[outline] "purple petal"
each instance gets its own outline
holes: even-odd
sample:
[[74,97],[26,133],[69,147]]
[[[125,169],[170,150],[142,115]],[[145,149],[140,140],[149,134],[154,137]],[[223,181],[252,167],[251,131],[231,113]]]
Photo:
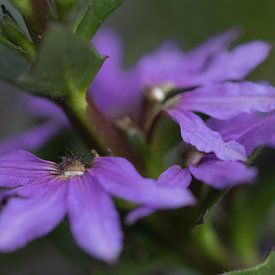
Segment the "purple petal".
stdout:
[[255,168],[250,168],[246,167],[243,163],[238,162],[226,161],[228,162],[219,160],[214,157],[208,156],[203,159],[199,165],[195,166],[189,166],[190,171],[195,178],[201,181],[218,189],[222,189],[243,183],[247,183],[253,181],[255,178],[257,173]]
[[267,112],[275,109],[275,88],[265,85],[252,83],[252,82],[233,83],[229,83],[208,85],[198,89],[195,91],[183,93],[180,97],[180,101],[177,105],[179,109],[201,112],[213,117],[220,119],[229,119],[241,113],[250,113],[254,111]]
[[257,113],[251,114],[243,114],[229,120],[222,120],[224,121],[214,119],[210,120],[208,124],[213,129],[220,131],[225,140],[234,139],[243,145],[246,149],[247,154],[250,155],[258,146],[265,145],[275,147],[275,114],[274,112],[270,114],[261,114]]
[[167,84],[177,85],[177,80],[179,73],[183,74],[182,69],[184,63],[185,65],[185,57],[183,53],[177,44],[171,41],[166,41],[156,50],[154,52],[144,56],[139,62],[137,66],[141,78],[141,82],[146,86],[161,86]]
[[181,135],[183,139],[186,143],[190,144],[196,147],[199,151],[207,153],[214,152],[219,159],[226,160],[246,160],[245,148],[237,142],[233,141],[225,142],[219,133],[215,132],[208,128],[200,117],[190,112],[180,110],[175,107],[168,111],[169,115],[180,125],[181,131]]
[[22,97],[21,101],[23,106],[22,107],[30,114],[36,117],[46,118],[50,118],[68,125],[68,121],[64,113],[60,107],[58,105],[47,99],[39,97],[26,94],[25,93]]
[[[186,188],[190,185],[192,178],[190,173],[188,169],[183,169],[179,166],[178,165],[174,165],[169,168],[161,174],[157,180],[157,184],[163,186],[163,188],[168,188],[166,189],[172,188],[176,186],[181,186],[185,188]],[[143,206],[135,209],[129,213],[126,217],[126,223],[130,225],[135,223],[140,219],[148,216],[156,212],[156,209],[145,206]]]
[[222,120],[211,118],[207,120],[207,123],[208,127],[215,131],[219,132],[226,141],[229,140],[235,140],[237,139],[251,129],[255,123],[257,123],[260,117],[259,114],[253,113],[249,114],[241,114],[231,119],[227,120]]
[[0,141],[0,153],[5,153],[5,152],[17,149],[21,149],[32,150],[36,149],[42,146],[48,141],[60,132],[60,131],[65,128],[59,123],[53,122],[48,122],[41,125],[31,129],[16,136],[5,140]]
[[270,50],[270,45],[260,41],[256,41],[239,46],[230,52],[226,50],[230,43],[234,40],[237,35],[237,31],[231,30],[226,33],[211,39],[194,50],[184,55],[182,51],[174,44],[165,43],[153,53],[147,55],[142,58],[138,64],[138,68],[142,82],[146,85],[153,86],[162,86],[168,84],[178,87],[184,87],[195,86],[213,82],[219,82],[227,80],[239,80],[243,78],[253,69],[266,58]]
[[65,213],[65,201],[66,185],[55,182],[48,183],[17,188],[13,191],[17,192],[17,196],[13,198],[10,198],[7,204],[3,209],[0,215],[0,251],[7,252],[11,252],[26,245],[29,242],[35,239],[46,235],[56,227],[64,217]]
[[174,186],[180,186],[187,187],[190,185],[192,178],[190,174],[188,169],[184,169],[177,165],[173,165],[175,166],[172,166],[162,173],[157,180],[157,184],[165,186],[173,187]]
[[43,178],[52,178],[51,172],[56,172],[57,168],[55,163],[43,160],[36,157],[32,154],[22,150],[17,150],[4,154],[0,154],[0,186],[10,188],[28,184]]
[[271,48],[270,44],[260,41],[254,41],[246,44],[241,45],[237,47],[230,52],[225,51],[220,53],[216,57],[209,66],[205,73],[201,75],[201,81],[203,82],[231,80],[240,80],[244,78],[256,67],[265,60],[269,53]]
[[111,71],[116,69],[117,67],[121,67],[123,62],[123,49],[121,41],[117,33],[114,31],[110,29],[102,29],[101,31],[97,32],[92,42],[101,55],[109,57],[111,61],[106,63],[105,68],[106,66],[105,70],[110,69]]
[[248,155],[249,155],[253,152],[254,148],[255,150],[258,146],[265,145],[275,148],[275,117],[273,112],[273,115],[268,116],[263,119],[257,123],[254,124],[252,128],[237,139],[237,141],[244,145],[246,149]]
[[222,51],[223,51],[230,46],[229,45],[238,37],[238,31],[234,29],[230,29],[229,31],[213,37],[208,40],[194,49],[188,52],[186,56],[185,57],[186,61],[184,62],[188,62],[188,71],[193,72],[195,72],[202,71],[209,60],[213,58],[217,55]]
[[96,184],[92,176],[87,174],[82,178],[77,177],[70,180],[69,185],[68,199],[67,204],[71,229],[75,240],[81,248],[91,255],[107,262],[114,262],[119,255],[122,247],[122,234],[118,214],[110,197],[101,187]]
[[154,52],[144,56],[137,65],[139,71],[142,83],[148,86],[161,86],[166,84],[170,84],[173,86],[178,86],[183,87],[201,84],[201,78],[202,70],[205,65],[213,56],[217,55],[220,51],[225,49],[236,36],[236,31],[232,30],[213,38],[203,44],[185,55],[177,44],[172,41],[165,42]]
[[107,55],[108,57],[94,80],[89,90],[89,96],[91,96],[101,111],[112,120],[118,117],[126,115],[137,116],[142,100],[142,91],[141,84],[135,69],[124,70],[122,62],[122,47],[119,39],[115,33],[109,30],[104,30],[97,34],[94,42],[99,52],[103,55]]
[[147,207],[139,207],[133,210],[126,216],[126,220],[125,220],[127,225],[132,225],[138,221],[139,220],[143,218],[147,217],[156,212],[156,209],[151,208]]
[[[176,208],[194,204],[194,198],[189,190],[180,185],[172,186],[161,184],[151,179],[147,179],[140,176],[131,163],[125,159],[116,157],[101,157],[96,159],[94,164],[90,171],[92,173],[96,176],[98,182],[105,190],[107,192],[114,196],[124,199],[131,202],[154,208]],[[180,174],[179,176],[183,183],[185,182]]]

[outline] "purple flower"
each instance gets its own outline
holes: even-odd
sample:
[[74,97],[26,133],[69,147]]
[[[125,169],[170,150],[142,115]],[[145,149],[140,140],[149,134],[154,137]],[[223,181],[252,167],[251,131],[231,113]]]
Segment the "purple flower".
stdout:
[[[162,173],[159,178],[163,182],[170,185],[171,182],[175,186],[184,186],[188,187],[191,182],[192,176],[208,185],[213,187],[217,189],[222,189],[245,183],[249,183],[253,181],[257,175],[257,171],[255,168],[249,167],[242,163],[237,161],[224,161],[217,159],[217,157],[212,154],[207,154],[196,164],[189,164],[187,168],[183,168],[178,165],[172,166]],[[129,224],[132,224],[136,222],[140,219],[148,216],[156,212],[157,209],[147,205],[143,205],[138,207],[129,213],[126,218],[126,222]]]
[[76,242],[83,250],[99,259],[109,262],[115,261],[122,249],[122,234],[118,214],[110,196],[115,196],[136,204],[143,205],[156,209],[176,208],[194,204],[194,198],[185,185],[173,184],[165,186],[151,179],[147,179],[140,176],[135,169],[126,159],[115,157],[96,157],[90,167],[85,167],[83,163],[76,159],[66,159],[59,165],[49,161],[42,160],[27,152],[19,150],[0,155],[0,187],[9,188],[1,193],[2,211],[0,217],[0,251],[10,252],[24,246],[29,242],[50,232],[68,215],[72,233]]
[[185,142],[194,146],[199,150],[206,153],[214,152],[219,159],[226,160],[246,160],[245,148],[234,140],[225,141],[219,133],[209,128],[195,112],[200,112],[219,119],[229,119],[243,112],[268,111],[275,109],[275,88],[249,82],[237,83],[221,83],[227,80],[240,80],[265,59],[270,49],[269,44],[259,41],[251,42],[237,47],[230,52],[226,49],[236,36],[236,32],[231,31],[211,39],[191,52],[183,53],[176,44],[170,41],[163,44],[157,51],[142,58],[136,66],[126,71],[121,66],[121,49],[118,39],[113,33],[103,31],[98,34],[95,41],[100,53],[110,55],[110,59],[106,61],[96,78],[90,89],[90,94],[104,114],[113,119],[122,115],[127,115],[137,120],[135,116],[142,112],[141,107],[146,89],[151,86],[151,91],[157,92],[156,97],[160,101],[164,99],[167,87],[192,89],[192,91],[183,93],[169,101],[165,104],[164,109],[173,120],[180,125],[182,137]]
[[179,96],[178,102],[167,111],[173,119],[180,125],[182,138],[187,142],[191,144],[201,151],[207,153],[214,152],[219,159],[226,160],[245,160],[246,156],[244,147],[235,141],[230,139],[226,142],[218,132],[212,130],[196,115],[192,112],[198,112],[206,114],[212,117],[224,120],[232,118],[242,113],[253,113],[254,111],[269,112],[275,108],[275,89],[270,86],[252,83],[253,82],[229,83],[206,85],[191,92],[186,92]]
[[186,53],[182,52],[179,46],[174,43],[166,42],[162,45],[153,53],[146,55],[139,61],[138,65],[143,84],[151,86],[162,86],[166,84],[170,84],[177,87],[191,87],[210,83],[221,82],[227,80],[242,80],[252,70],[266,58],[270,49],[269,45],[261,41],[250,42],[239,46],[231,51],[227,49],[232,41],[239,35],[235,30],[231,30],[222,34],[210,39],[198,47]]
[[[246,154],[249,157],[258,146],[266,145],[275,148],[275,112],[267,113],[263,113],[255,112],[251,114],[246,114],[244,113],[228,120],[209,119],[207,122],[209,128],[219,132],[225,141],[231,140],[235,140],[245,148]],[[222,161],[212,154],[206,154],[203,156],[200,152],[195,152],[193,156],[194,161],[190,160],[189,163],[188,168],[191,174],[197,179],[215,188],[221,189],[235,185],[240,183],[249,182],[254,179],[256,173],[256,169],[246,167],[242,162],[236,161]],[[195,157],[197,153],[200,157]]]
[[[235,140],[245,148],[246,154],[249,157],[258,146],[266,145],[275,148],[275,112],[264,113],[255,112],[251,114],[246,114],[244,113],[228,120],[209,119],[207,122],[209,128],[219,132],[225,141],[231,140]],[[241,162],[237,161],[222,161],[212,154],[206,154],[203,156],[200,152],[195,152],[193,156],[194,161],[190,160],[187,170],[197,179],[215,188],[221,189],[245,182],[250,182],[255,178],[256,174],[255,168],[249,168]],[[195,157],[197,153],[199,157]]]
[[[225,161],[219,160],[214,154],[203,154],[199,152],[193,152],[192,158],[189,161],[187,168],[183,169],[179,166],[176,165],[169,168],[159,177],[164,178],[169,182],[172,178],[174,180],[182,175],[187,178],[192,176],[208,185],[217,189],[222,189],[245,183],[249,183],[253,181],[257,174],[257,170],[252,167],[247,167],[244,163],[237,161]],[[242,114],[229,120],[223,120],[211,119],[207,121],[207,125],[211,128],[219,132],[225,140],[235,140],[244,146],[247,155],[249,156],[258,146],[267,145],[275,149],[275,113],[273,112],[268,114],[260,113],[246,114]],[[130,224],[134,223],[141,218],[151,215],[156,211],[153,207],[141,206],[129,213],[126,220]]]

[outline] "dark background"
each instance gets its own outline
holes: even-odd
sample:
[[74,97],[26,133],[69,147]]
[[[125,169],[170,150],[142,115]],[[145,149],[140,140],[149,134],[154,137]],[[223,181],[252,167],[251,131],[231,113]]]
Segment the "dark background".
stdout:
[[[125,66],[132,64],[143,54],[154,49],[162,41],[168,38],[172,38],[178,40],[186,51],[211,36],[232,27],[239,27],[243,33],[240,42],[256,39],[262,39],[274,44],[275,40],[275,0],[156,0],[125,0],[124,4],[117,11],[111,15],[106,24],[116,30],[121,36],[124,43],[125,53]],[[49,242],[46,238],[34,242],[27,248],[22,250],[11,256],[0,255],[0,275],[31,274],[84,274],[78,265],[65,256],[55,247],[54,242]],[[18,99],[20,92],[4,83],[0,83],[0,138],[8,137],[24,129],[33,124],[33,120],[27,116]],[[275,85],[275,55],[273,50],[269,59],[250,75],[248,79],[257,80],[267,80]]]

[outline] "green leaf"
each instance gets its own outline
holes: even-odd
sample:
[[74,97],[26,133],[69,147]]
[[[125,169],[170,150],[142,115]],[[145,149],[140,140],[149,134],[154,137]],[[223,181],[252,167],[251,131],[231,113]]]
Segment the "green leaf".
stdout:
[[16,86],[20,87],[21,83],[20,85],[19,79],[22,75],[27,73],[30,69],[30,64],[20,55],[13,50],[6,47],[2,45],[0,45],[0,79],[5,81]]
[[[25,34],[29,39],[31,38],[26,25],[22,16],[19,12],[11,3],[11,1],[7,0],[0,0],[0,4],[4,6],[4,10],[7,10],[8,12],[17,23],[18,25]],[[3,14],[4,16],[3,10],[3,8],[0,12],[0,17],[2,18]]]
[[230,219],[231,223],[231,232],[233,244],[238,256],[242,258],[245,263],[250,264],[256,262],[258,259],[258,250],[259,240],[262,234],[261,233],[263,225],[271,208],[274,204],[275,190],[273,174],[265,175],[263,179],[259,180],[258,184],[248,189],[239,190],[238,195],[237,193],[232,204],[231,214]]
[[71,29],[76,33],[89,40],[93,36],[104,21],[117,7],[121,5],[124,0],[81,0],[76,6],[74,11],[77,15],[74,20],[72,24]]
[[60,99],[68,96],[76,98],[75,97],[80,94],[85,95],[88,87],[104,61],[91,46],[90,43],[84,40],[80,37],[76,36],[65,30],[59,26],[55,26],[48,32],[42,42],[36,64],[31,73],[20,79],[28,90],[36,94],[52,98],[56,98]]
[[16,51],[24,56],[29,62],[33,62],[35,58],[35,50],[34,46],[29,40],[26,36],[25,34],[20,28],[11,16],[12,15],[4,15],[0,21],[1,30],[0,37],[0,43]]
[[237,274],[244,275],[273,275],[275,270],[275,251],[271,251],[267,258],[266,258],[264,262],[255,267],[250,268],[236,271],[232,271],[224,273],[224,275],[239,275]]

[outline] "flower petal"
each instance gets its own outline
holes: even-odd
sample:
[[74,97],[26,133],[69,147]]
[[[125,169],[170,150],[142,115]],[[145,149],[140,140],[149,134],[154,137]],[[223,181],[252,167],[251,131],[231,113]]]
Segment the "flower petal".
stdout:
[[59,123],[53,122],[48,122],[41,125],[31,129],[18,135],[14,137],[9,138],[5,140],[0,141],[0,152],[2,153],[17,149],[21,149],[32,150],[36,149],[42,146],[53,137],[58,133],[64,128]]
[[243,113],[231,119],[227,120],[221,120],[213,118],[208,119],[207,122],[208,127],[215,131],[219,132],[226,141],[229,140],[235,140],[237,139],[251,129],[255,123],[257,123],[259,118],[260,118],[259,114],[254,113],[248,114]]
[[176,186],[180,186],[187,187],[190,185],[192,178],[190,174],[188,169],[184,169],[182,168],[178,165],[175,165],[168,168],[168,169],[161,174],[157,180],[157,184],[162,185],[167,187],[167,186],[171,187]]
[[122,234],[118,214],[110,197],[101,187],[96,184],[92,176],[87,174],[82,178],[76,177],[70,180],[69,185],[68,199],[67,204],[70,223],[71,228],[74,238],[79,246],[88,253],[93,256],[108,262],[114,262],[119,255],[122,248]]
[[116,32],[110,29],[106,29],[99,30],[92,41],[96,48],[100,53],[101,55],[106,56],[110,59],[108,63],[108,58],[106,61],[108,65],[105,66],[105,70],[109,69],[111,71],[118,68],[118,67],[122,67],[123,59],[123,47],[120,38]]
[[233,138],[244,146],[248,156],[259,146],[265,145],[275,147],[275,114],[273,111],[272,113],[266,114],[252,113],[254,114],[242,114],[232,119],[228,120],[219,120],[213,119],[208,122],[208,124],[211,128],[219,131],[225,140],[229,140]]
[[23,106],[24,105],[25,106],[24,110],[29,114],[36,117],[49,119],[49,118],[59,122],[62,123],[67,126],[69,125],[68,120],[65,114],[61,108],[51,100],[44,98],[27,94],[23,94],[20,99]]
[[[174,165],[169,168],[161,174],[157,180],[157,184],[163,186],[163,188],[168,188],[166,189],[172,188],[176,186],[181,186],[185,188],[186,188],[190,185],[192,178],[190,173],[188,169],[183,169],[179,166],[178,165]],[[156,209],[149,207],[145,206],[141,206],[131,211],[126,217],[126,223],[130,225],[135,223],[140,219],[148,216],[156,212]]]
[[275,109],[275,88],[267,85],[257,84],[250,82],[235,83],[227,82],[229,83],[208,85],[197,89],[195,91],[183,93],[180,97],[180,100],[177,104],[177,108],[185,110],[201,112],[218,119],[229,119],[241,113],[250,113],[254,111],[267,112]]
[[127,215],[125,220],[127,225],[132,225],[142,218],[148,217],[150,215],[156,212],[156,209],[151,208],[147,207],[139,207],[133,210],[129,213]]
[[161,46],[152,53],[145,55],[139,62],[137,66],[140,77],[144,87],[149,86],[161,86],[167,84],[177,85],[178,79],[180,74],[183,75],[182,69],[185,64],[185,57],[179,46],[173,41],[165,41]]
[[154,52],[144,56],[137,65],[139,71],[142,83],[149,86],[161,86],[167,84],[178,87],[186,87],[205,83],[206,79],[202,79],[204,69],[211,59],[223,50],[229,46],[230,42],[234,40],[237,34],[236,30],[230,30],[230,31],[214,37],[204,43],[186,54],[185,55],[178,45],[173,41],[166,41],[156,50]]
[[218,189],[222,189],[243,183],[247,183],[253,181],[257,173],[255,168],[250,168],[246,167],[243,163],[230,161],[222,161],[215,158],[216,157],[208,156],[203,159],[199,165],[195,166],[189,166],[190,171],[195,178],[201,181]]
[[[169,181],[167,185],[161,184],[154,180],[141,177],[130,162],[123,158],[115,157],[98,157],[95,162],[94,165],[90,171],[96,175],[98,182],[105,190],[107,192],[115,196],[137,204],[145,205],[149,207],[161,209],[170,208],[176,208],[194,204],[194,198],[188,189],[180,185],[169,186]],[[179,174],[180,180],[185,184],[185,180],[182,178],[182,174]]]
[[56,171],[57,167],[55,163],[48,161],[43,160],[38,158],[32,154],[22,150],[17,150],[4,154],[0,154],[0,187],[5,187],[10,188],[28,184],[34,181],[38,181],[43,178],[48,178],[49,179],[53,177],[51,173]]
[[207,153],[214,152],[219,159],[226,160],[246,160],[245,152],[245,148],[240,144],[234,141],[225,142],[219,133],[215,132],[208,128],[200,117],[190,112],[180,110],[175,107],[167,111],[172,118],[180,125],[181,131],[181,136],[185,142],[194,146],[200,151]]
[[205,42],[194,49],[188,52],[185,57],[185,62],[189,62],[187,67],[189,72],[202,72],[202,71],[206,66],[208,62],[221,52],[222,52],[228,48],[232,41],[233,42],[238,36],[238,31],[235,29],[230,29],[228,31],[215,36],[209,39]]
[[229,52],[226,51],[219,53],[211,63],[205,73],[201,75],[201,82],[207,82],[216,81],[214,82],[229,80],[240,80],[247,76],[253,69],[265,60],[271,50],[271,46],[267,43],[260,41],[254,41],[239,46]]
[[26,245],[29,242],[47,234],[57,226],[63,218],[65,214],[65,200],[66,186],[61,184],[58,182],[47,182],[49,183],[36,185],[20,187],[12,190],[16,193],[16,196],[9,199],[7,205],[2,210],[0,214],[0,251],[7,252],[11,252]]
[[114,119],[121,116],[130,115],[133,117],[137,116],[142,100],[142,90],[140,81],[135,68],[133,69],[123,70],[123,55],[122,46],[119,39],[115,33],[115,32],[105,29],[96,35],[94,42],[99,52],[103,55],[107,55],[108,57],[97,75],[89,89],[89,96],[91,96],[98,107],[107,117],[113,120]]

